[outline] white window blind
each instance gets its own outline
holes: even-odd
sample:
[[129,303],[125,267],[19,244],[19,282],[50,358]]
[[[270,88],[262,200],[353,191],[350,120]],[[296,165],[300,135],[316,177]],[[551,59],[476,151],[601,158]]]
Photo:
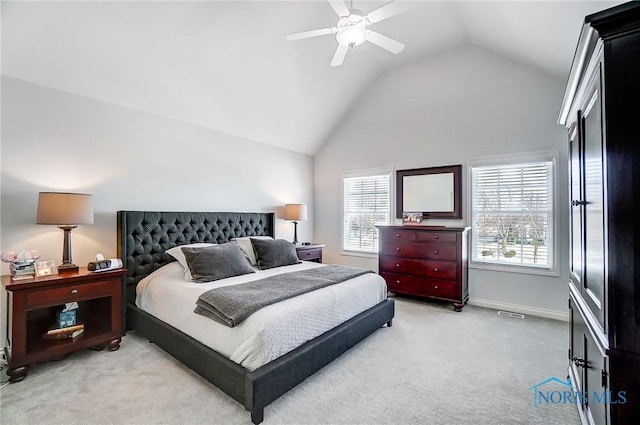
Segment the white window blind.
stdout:
[[355,251],[377,253],[379,236],[376,226],[390,223],[390,171],[386,172],[366,175],[360,175],[353,173],[345,173],[343,180],[344,223],[343,234],[343,250],[348,251]]
[[549,269],[554,267],[554,205],[553,161],[541,161],[484,166],[471,166],[472,194],[471,201],[473,231],[472,240],[472,261],[478,263],[487,263]]

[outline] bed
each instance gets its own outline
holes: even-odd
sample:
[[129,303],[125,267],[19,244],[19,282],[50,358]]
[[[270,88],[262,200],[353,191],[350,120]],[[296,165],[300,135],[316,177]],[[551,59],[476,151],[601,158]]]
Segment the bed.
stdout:
[[182,212],[117,211],[118,239],[118,257],[122,259],[127,269],[123,284],[125,329],[135,331],[160,347],[243,405],[251,414],[251,419],[254,424],[262,423],[265,407],[282,395],[384,325],[390,326],[394,315],[394,300],[386,298],[331,329],[264,364],[260,363],[244,365],[232,360],[204,343],[136,306],[136,287],[139,282],[152,277],[164,270],[170,270],[174,258],[166,254],[165,250],[176,246],[197,243],[225,243],[234,238],[261,236],[274,236],[274,213]]

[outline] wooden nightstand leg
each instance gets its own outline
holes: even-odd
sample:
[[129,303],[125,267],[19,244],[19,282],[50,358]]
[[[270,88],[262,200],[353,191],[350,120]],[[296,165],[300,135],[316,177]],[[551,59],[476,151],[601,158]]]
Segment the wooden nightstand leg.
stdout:
[[117,338],[113,340],[112,340],[107,344],[107,348],[111,351],[115,351],[119,349],[120,348],[121,338]]
[[104,350],[105,346],[105,344],[100,344],[98,345],[91,346],[90,345],[89,350],[94,351],[100,351]]
[[22,381],[27,376],[29,368],[29,366],[21,366],[23,367],[19,367],[12,369],[8,369],[6,374],[10,377],[9,381],[13,383]]

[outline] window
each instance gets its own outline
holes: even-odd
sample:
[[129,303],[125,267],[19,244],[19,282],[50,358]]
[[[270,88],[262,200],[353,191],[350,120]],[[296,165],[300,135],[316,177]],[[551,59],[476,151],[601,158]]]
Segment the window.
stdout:
[[344,213],[343,236],[343,250],[367,253],[377,253],[379,236],[376,225],[389,224],[391,215],[390,208],[390,179],[391,173],[389,169],[383,169],[352,172],[345,172],[343,176],[343,209]]
[[471,260],[474,266],[483,265],[487,268],[511,271],[522,271],[545,274],[557,274],[556,246],[555,181],[555,168],[557,152],[541,152],[514,156],[469,160],[469,169],[470,173],[472,233]]

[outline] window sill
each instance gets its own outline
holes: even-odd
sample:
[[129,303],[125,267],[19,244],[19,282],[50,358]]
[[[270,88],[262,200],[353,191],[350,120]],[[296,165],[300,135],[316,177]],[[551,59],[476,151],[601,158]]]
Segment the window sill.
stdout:
[[470,261],[468,267],[470,269],[485,270],[505,272],[536,275],[544,276],[559,277],[560,275],[559,271],[555,269],[549,269],[530,267],[513,265],[481,263]]
[[378,253],[369,252],[351,251],[347,251],[343,250],[340,255],[347,256],[361,257],[368,258],[377,259],[378,257]]

